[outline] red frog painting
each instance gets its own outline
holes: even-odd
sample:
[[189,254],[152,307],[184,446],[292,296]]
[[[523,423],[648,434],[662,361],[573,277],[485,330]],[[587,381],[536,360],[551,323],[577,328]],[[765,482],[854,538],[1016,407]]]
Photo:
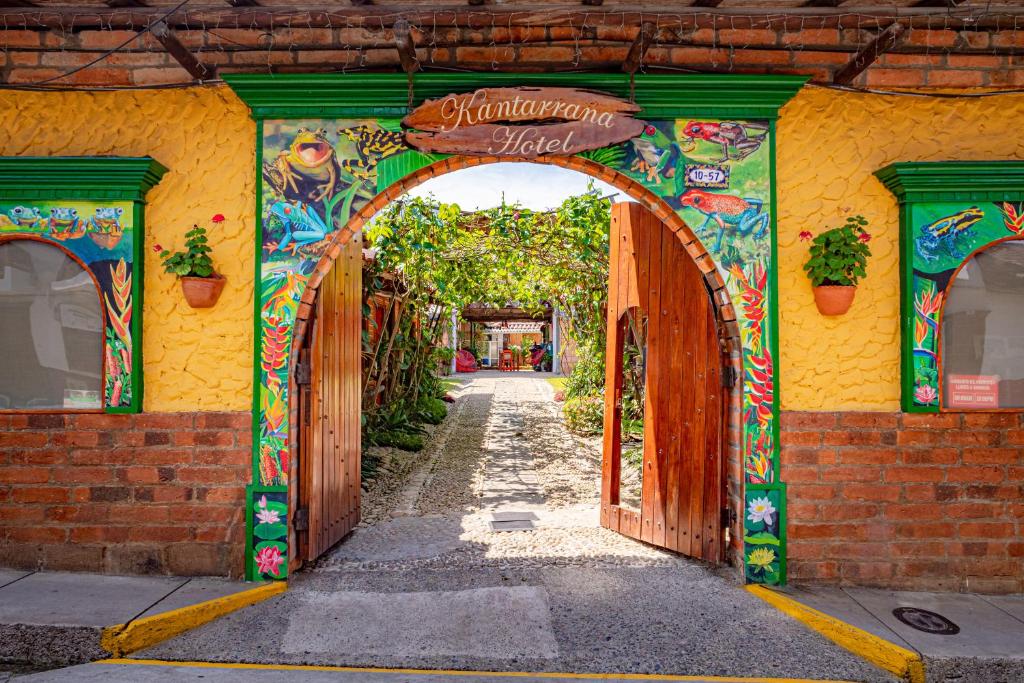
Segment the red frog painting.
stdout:
[[728,226],[739,236],[743,237],[753,233],[754,238],[759,239],[767,233],[769,218],[768,213],[762,213],[763,201],[755,198],[745,199],[734,195],[719,194],[691,188],[680,195],[678,201],[681,206],[695,209],[705,216],[705,220],[697,230],[701,233],[705,233],[708,226],[713,220],[719,227],[712,251],[720,250],[724,234]]
[[722,157],[714,163],[721,163],[731,160],[741,160],[756,152],[767,137],[768,127],[763,123],[724,121],[720,122],[698,121],[690,121],[683,129],[682,136],[690,141],[688,145],[683,147],[683,152],[690,152],[695,148],[697,139],[721,145]]

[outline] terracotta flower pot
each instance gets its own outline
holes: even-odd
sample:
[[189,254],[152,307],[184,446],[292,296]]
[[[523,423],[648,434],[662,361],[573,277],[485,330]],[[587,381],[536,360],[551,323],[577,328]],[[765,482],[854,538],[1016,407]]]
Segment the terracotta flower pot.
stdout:
[[848,311],[853,302],[857,286],[830,286],[824,285],[813,288],[816,306],[822,315],[831,316],[843,315]]
[[183,293],[189,305],[194,308],[209,308],[214,306],[218,300],[226,283],[226,279],[217,273],[209,277],[184,277],[180,278]]

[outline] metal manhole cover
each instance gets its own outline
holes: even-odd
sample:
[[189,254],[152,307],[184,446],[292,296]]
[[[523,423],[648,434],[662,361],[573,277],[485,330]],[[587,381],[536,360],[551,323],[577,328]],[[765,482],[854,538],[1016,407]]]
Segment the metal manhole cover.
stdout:
[[940,614],[919,608],[907,607],[898,607],[891,612],[900,621],[917,630],[931,634],[944,635],[954,635],[960,633],[960,628],[953,622]]

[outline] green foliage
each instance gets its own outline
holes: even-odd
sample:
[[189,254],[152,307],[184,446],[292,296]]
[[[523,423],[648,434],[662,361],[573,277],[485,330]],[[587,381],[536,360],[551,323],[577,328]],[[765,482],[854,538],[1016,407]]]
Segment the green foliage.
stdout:
[[814,286],[831,285],[855,286],[860,278],[866,277],[867,258],[871,255],[867,242],[871,238],[865,230],[868,222],[860,215],[852,217],[847,217],[845,225],[828,230],[814,237],[810,250],[810,257],[804,267]]
[[626,158],[626,151],[624,143],[592,150],[586,150],[578,155],[582,157],[613,168],[621,168]]
[[596,343],[588,341],[584,343],[580,343],[577,349],[578,361],[572,372],[566,379],[565,383],[566,399],[593,395],[603,390],[605,379],[605,360],[603,347],[598,347]]
[[212,250],[209,246],[205,228],[195,225],[185,234],[187,251],[180,251],[172,253],[168,250],[161,250],[160,255],[165,272],[181,277],[211,277],[214,273],[214,267],[209,254]]
[[417,416],[421,418],[426,423],[434,425],[441,424],[447,415],[448,409],[446,403],[438,398],[430,397],[422,397],[417,406]]
[[586,436],[601,434],[603,430],[604,408],[604,401],[601,395],[591,395],[568,398],[564,403],[563,410],[566,427],[572,432]]
[[[567,335],[578,343],[580,362],[572,375],[581,374],[578,396],[599,393],[604,383],[603,355],[604,351],[610,217],[609,204],[591,187],[587,193],[571,197],[553,212],[534,212],[516,205],[503,205],[480,212],[464,213],[457,205],[443,204],[428,198],[406,198],[382,210],[367,229],[366,239],[376,252],[373,280],[387,273],[397,274],[403,302],[401,317],[414,317],[420,338],[411,332],[395,339],[390,352],[392,356],[405,348],[418,348],[418,339],[428,346],[436,345],[452,311],[474,302],[503,307],[511,302],[529,311],[539,311],[550,304],[558,307],[567,323]],[[396,382],[399,375],[410,375],[399,383],[412,393],[422,379],[415,353],[406,353],[406,365],[390,373],[382,370],[387,361],[380,349],[363,349],[371,366],[365,386],[383,398],[383,405],[392,405],[406,389],[400,387],[373,385],[377,373],[388,378],[384,382]],[[364,401],[368,429],[373,429],[381,404],[375,399]]]
[[425,444],[424,439],[422,435],[401,431],[385,431],[375,435],[374,442],[376,445],[392,447],[407,451],[417,452],[423,449]]

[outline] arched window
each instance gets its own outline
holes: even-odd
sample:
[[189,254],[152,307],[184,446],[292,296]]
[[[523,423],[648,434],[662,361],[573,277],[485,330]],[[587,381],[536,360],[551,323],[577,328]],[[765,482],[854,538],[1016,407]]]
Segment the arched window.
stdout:
[[90,273],[60,248],[37,240],[17,239],[0,243],[0,401],[0,410],[49,410],[102,409],[103,355],[103,315],[97,286]]
[[954,409],[1024,408],[1024,240],[1010,240],[995,243],[967,260],[957,272],[950,285],[941,320],[942,407]]

